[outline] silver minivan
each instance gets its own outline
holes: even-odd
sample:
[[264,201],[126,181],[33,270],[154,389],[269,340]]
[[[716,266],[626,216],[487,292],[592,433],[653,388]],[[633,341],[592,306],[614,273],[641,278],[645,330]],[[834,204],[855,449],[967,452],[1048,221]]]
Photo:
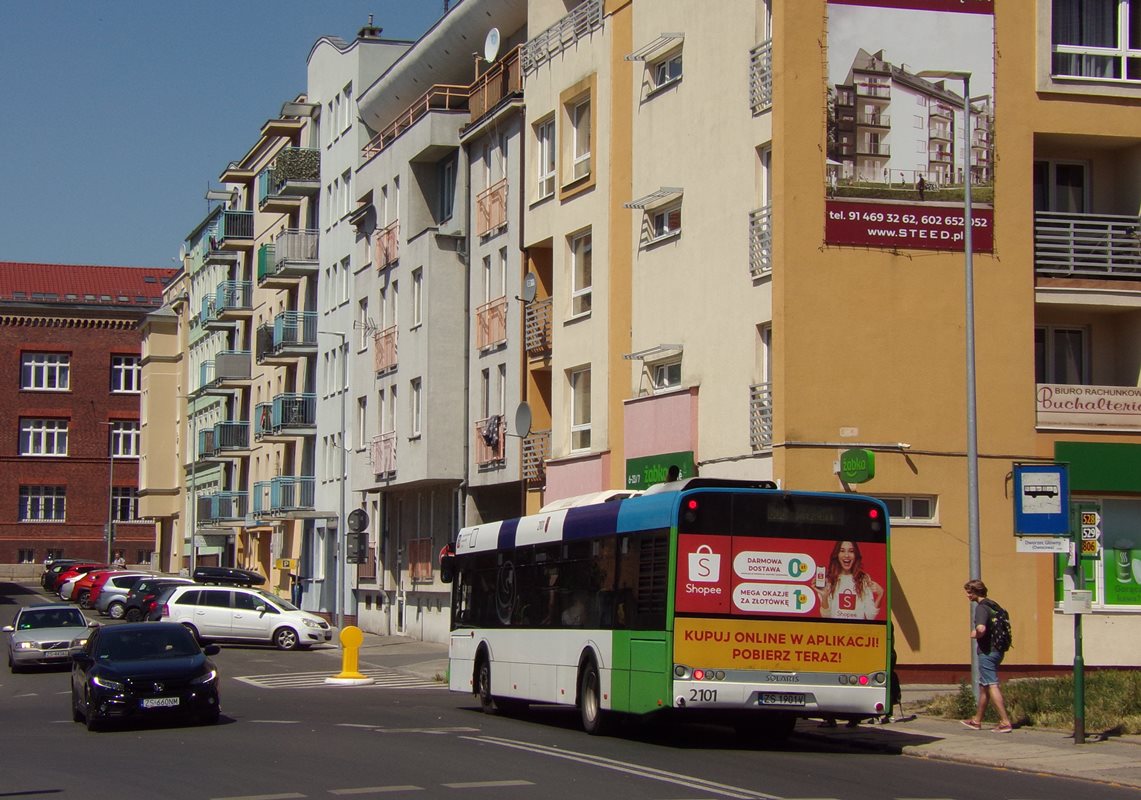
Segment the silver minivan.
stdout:
[[186,585],[175,587],[161,607],[161,620],[179,622],[189,628],[200,641],[224,641],[272,644],[282,650],[303,649],[332,641],[332,628],[324,619],[299,609],[286,600],[259,589],[229,586]]

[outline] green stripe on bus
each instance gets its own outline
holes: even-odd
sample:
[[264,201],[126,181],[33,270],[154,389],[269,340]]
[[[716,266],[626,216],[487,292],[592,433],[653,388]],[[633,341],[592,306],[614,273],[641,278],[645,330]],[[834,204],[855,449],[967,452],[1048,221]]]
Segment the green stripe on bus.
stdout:
[[614,669],[612,675],[612,710],[634,713],[646,713],[670,705],[672,681],[671,672],[672,637],[668,632],[616,630],[613,634]]

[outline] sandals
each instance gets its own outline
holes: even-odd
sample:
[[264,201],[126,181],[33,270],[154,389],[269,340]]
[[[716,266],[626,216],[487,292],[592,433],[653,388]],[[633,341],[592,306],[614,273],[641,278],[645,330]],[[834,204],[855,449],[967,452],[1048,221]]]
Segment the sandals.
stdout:
[[960,720],[960,723],[966,727],[977,731],[981,730],[981,724],[971,719],[964,720]]

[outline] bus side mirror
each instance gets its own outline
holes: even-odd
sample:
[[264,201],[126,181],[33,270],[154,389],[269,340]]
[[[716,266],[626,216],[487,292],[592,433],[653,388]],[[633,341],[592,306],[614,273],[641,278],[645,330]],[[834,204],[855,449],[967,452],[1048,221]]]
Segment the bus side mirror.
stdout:
[[455,557],[452,555],[442,555],[440,561],[440,578],[443,583],[448,584],[452,583],[454,578],[454,563]]

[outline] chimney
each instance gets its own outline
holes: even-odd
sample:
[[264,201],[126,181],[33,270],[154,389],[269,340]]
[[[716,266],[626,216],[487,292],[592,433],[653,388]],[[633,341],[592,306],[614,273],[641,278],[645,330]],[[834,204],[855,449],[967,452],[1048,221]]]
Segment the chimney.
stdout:
[[380,39],[382,32],[382,28],[373,25],[373,15],[369,13],[367,25],[363,27],[359,30],[357,35],[359,39]]

